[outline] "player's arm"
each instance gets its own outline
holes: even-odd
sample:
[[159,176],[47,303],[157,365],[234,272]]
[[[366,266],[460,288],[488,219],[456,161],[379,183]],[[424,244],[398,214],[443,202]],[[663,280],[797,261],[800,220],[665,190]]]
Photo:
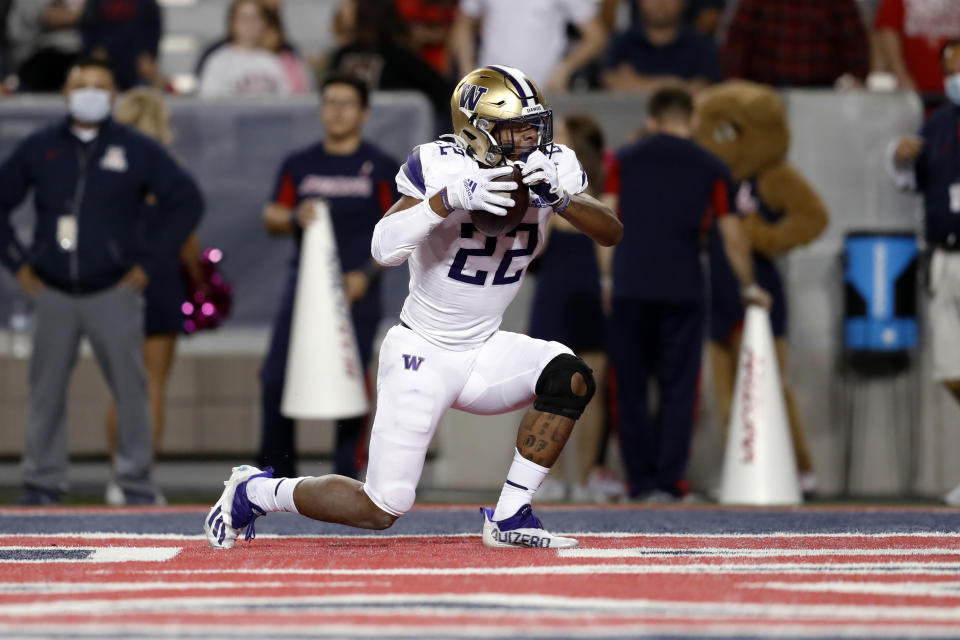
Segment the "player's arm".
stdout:
[[562,210],[556,209],[557,213],[580,231],[602,246],[608,247],[618,244],[623,234],[623,226],[611,208],[595,198],[585,193],[570,196],[569,206]]
[[498,215],[506,215],[506,207],[513,206],[515,201],[497,192],[514,190],[519,186],[514,182],[493,182],[497,178],[512,173],[512,167],[499,167],[490,169],[476,168],[458,177],[428,198],[419,199],[406,194],[391,207],[375,227],[371,247],[371,255],[377,263],[384,266],[394,266],[402,263],[449,214],[456,210],[481,210]]
[[752,249],[740,216],[730,214],[721,216],[717,223],[726,256],[733,271],[741,287],[741,296],[745,304],[755,304],[768,309],[771,305],[770,294],[758,286],[754,279]]
[[529,156],[523,166],[523,182],[542,200],[576,228],[602,246],[612,246],[618,243],[622,237],[623,226],[611,208],[585,192],[569,195],[561,182],[555,162],[538,149]]

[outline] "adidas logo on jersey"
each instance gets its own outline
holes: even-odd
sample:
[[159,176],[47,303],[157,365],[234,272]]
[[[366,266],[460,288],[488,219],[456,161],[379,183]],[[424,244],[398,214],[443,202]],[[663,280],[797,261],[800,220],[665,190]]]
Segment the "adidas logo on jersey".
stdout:
[[403,354],[404,364],[405,369],[409,370],[418,371],[420,366],[424,359],[423,357],[419,357],[414,355]]

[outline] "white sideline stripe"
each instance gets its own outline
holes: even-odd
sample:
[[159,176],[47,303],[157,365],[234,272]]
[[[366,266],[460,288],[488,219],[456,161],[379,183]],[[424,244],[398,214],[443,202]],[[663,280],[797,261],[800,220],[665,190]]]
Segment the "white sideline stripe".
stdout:
[[[687,533],[629,532],[589,532],[577,531],[575,532],[554,532],[555,535],[597,538],[632,538],[637,537],[672,538],[725,539],[736,540],[780,538],[866,538],[870,539],[895,537],[912,538],[930,538],[934,537],[952,539],[960,541],[960,532],[935,532],[925,531],[905,532],[897,531],[866,533],[841,532],[835,533],[805,532],[739,533],[735,534],[691,532]],[[65,537],[85,539],[157,539],[180,540],[205,540],[205,534],[141,533],[87,532],[38,533],[0,533],[0,539],[13,538],[61,538]],[[477,537],[481,535],[479,531],[475,533],[410,534],[282,534],[258,533],[256,538],[271,539],[315,539],[319,538],[340,539],[419,539],[465,537]]]
[[[99,547],[63,546],[56,547],[56,551],[91,551],[90,557],[76,559],[70,558],[0,559],[0,563],[55,563],[72,562],[95,563],[138,562],[160,562],[172,559],[181,551],[183,547]],[[0,546],[0,551],[42,551],[52,549],[48,547],[24,546]]]
[[262,582],[252,585],[226,581],[215,582],[205,581],[201,582],[78,582],[0,583],[0,594],[64,594],[110,592],[121,592],[156,590],[170,590],[179,591],[185,589],[210,590],[227,589],[237,589],[257,587],[270,588],[317,588],[321,589],[347,587],[362,587],[368,585],[368,581],[311,582],[292,582],[288,581]]
[[43,601],[0,605],[0,615],[39,616],[81,613],[85,614],[206,610],[215,609],[240,613],[250,609],[262,610],[268,606],[272,612],[307,612],[310,605],[340,614],[361,613],[365,615],[390,617],[401,611],[408,614],[444,617],[476,615],[478,606],[503,609],[513,615],[540,619],[545,609],[559,618],[602,613],[607,616],[654,616],[717,620],[749,616],[765,619],[791,617],[815,620],[884,621],[918,620],[960,623],[960,607],[757,603],[729,602],[697,602],[641,599],[587,598],[508,593],[478,593],[474,594],[361,594],[293,597],[235,596],[211,598],[198,597]]
[[[559,635],[572,638],[603,638],[620,637],[634,639],[655,633],[662,637],[678,636],[682,637],[727,638],[734,636],[773,638],[904,638],[947,638],[956,640],[956,630],[952,625],[932,626],[852,624],[827,629],[809,625],[785,625],[776,623],[734,624],[705,628],[701,622],[688,624],[649,622],[576,629],[540,621],[539,625],[514,625],[508,622],[494,626],[487,623],[455,626],[407,624],[403,625],[341,624],[323,625],[324,637],[349,638],[366,638],[383,636],[419,638],[430,637],[525,637],[552,639]],[[109,635],[116,635],[120,630],[141,640],[179,640],[184,637],[213,638],[258,637],[277,637],[278,631],[285,637],[315,640],[318,632],[316,626],[286,625],[265,627],[246,620],[234,627],[220,622],[215,626],[215,634],[211,634],[211,625],[178,624],[172,629],[126,623],[115,625],[96,624],[79,626],[56,624],[30,625],[31,634],[25,635],[23,626],[0,625],[0,636],[7,640],[34,640],[51,637],[89,638],[98,640]]]
[[[811,563],[773,563],[756,564],[730,563],[714,564],[602,564],[451,568],[328,569],[293,569],[271,568],[236,569],[216,569],[216,574],[379,576],[443,576],[548,575],[618,574],[637,575],[662,574],[713,574],[734,573],[741,574],[764,573],[813,574],[833,573],[838,574],[856,574],[881,572],[885,574],[903,573],[929,575],[940,575],[953,572],[960,573],[960,562],[898,562],[817,564]],[[163,575],[179,575],[208,574],[213,570],[172,569],[168,570],[146,570],[142,572]]]
[[771,581],[743,584],[742,587],[758,589],[771,589],[795,592],[832,593],[851,594],[916,596],[931,597],[949,597],[960,598],[960,582],[900,582],[896,583],[860,581],[829,581],[806,583]]
[[587,548],[557,549],[560,558],[612,558],[616,559],[639,558],[657,558],[662,557],[682,559],[687,558],[713,557],[736,558],[837,556],[891,556],[960,555],[960,548],[938,547],[913,549],[893,548],[879,548],[860,549],[854,548],[822,549],[771,548],[753,549],[714,547],[677,547],[673,548],[655,547],[644,547],[640,548]]

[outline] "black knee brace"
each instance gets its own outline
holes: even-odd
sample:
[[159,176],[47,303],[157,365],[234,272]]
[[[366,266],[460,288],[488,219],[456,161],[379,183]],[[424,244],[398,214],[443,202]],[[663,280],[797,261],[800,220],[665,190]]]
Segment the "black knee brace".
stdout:
[[[570,354],[561,354],[550,361],[542,371],[536,384],[535,391],[537,396],[533,407],[538,411],[555,414],[578,420],[596,391],[596,384],[592,371],[581,358]],[[584,379],[587,389],[583,395],[578,395],[572,391],[573,377],[578,372]]]

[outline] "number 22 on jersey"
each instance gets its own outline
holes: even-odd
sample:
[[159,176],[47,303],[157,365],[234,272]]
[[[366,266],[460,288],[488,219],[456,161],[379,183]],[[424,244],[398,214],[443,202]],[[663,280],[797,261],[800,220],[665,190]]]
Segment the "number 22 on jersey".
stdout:
[[[523,272],[523,267],[508,275],[511,263],[514,258],[532,255],[536,249],[539,237],[537,223],[520,223],[517,228],[504,236],[508,238],[516,238],[519,233],[527,233],[526,246],[518,249],[509,249],[505,251],[492,280],[492,285],[506,285],[515,283],[520,280]],[[489,273],[485,270],[478,270],[472,275],[463,272],[470,258],[489,258],[495,254],[499,238],[484,236],[486,242],[482,247],[474,248],[460,248],[454,258],[447,277],[469,284],[485,286]],[[472,223],[462,223],[460,238],[471,238],[478,232]]]

